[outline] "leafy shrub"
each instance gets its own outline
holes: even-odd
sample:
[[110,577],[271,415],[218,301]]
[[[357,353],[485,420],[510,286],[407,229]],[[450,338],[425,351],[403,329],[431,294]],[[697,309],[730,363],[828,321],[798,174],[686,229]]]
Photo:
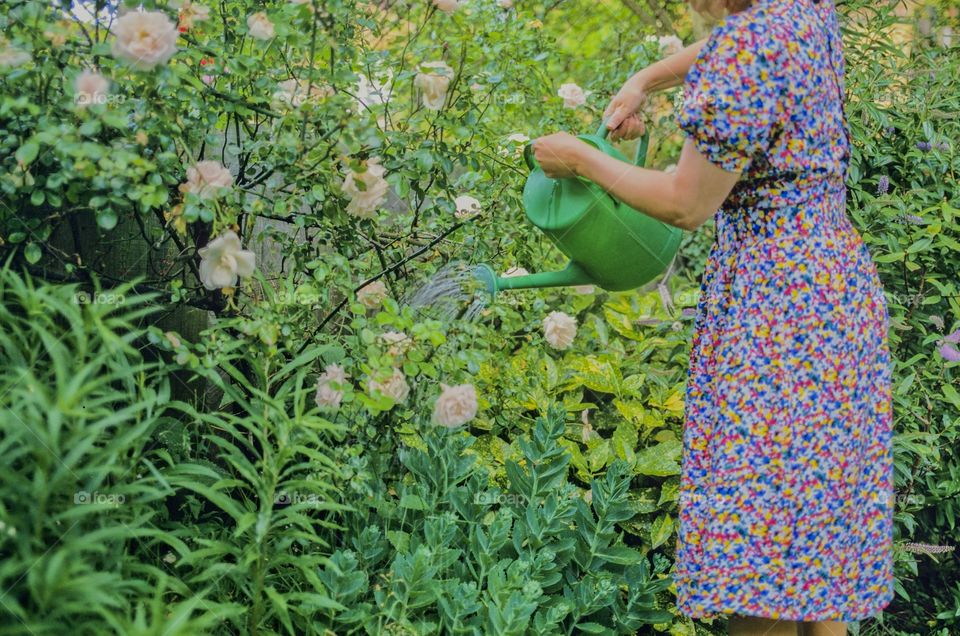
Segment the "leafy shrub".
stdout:
[[503,489],[490,485],[488,473],[469,451],[475,440],[472,436],[436,427],[423,433],[423,448],[405,447],[398,452],[406,473],[398,481],[381,483],[374,500],[357,501],[358,512],[346,515],[350,530],[319,575],[335,600],[350,610],[328,613],[338,632],[486,634],[634,633],[645,624],[670,622],[673,614],[660,608],[656,595],[671,583],[670,577],[655,577],[644,554],[623,544],[617,525],[634,515],[629,498],[630,474],[625,462],[614,462],[603,478],[592,481],[588,504],[581,491],[566,480],[570,456],[559,442],[565,428],[563,409],[551,408],[548,416],[538,419],[529,437],[521,439],[522,461],[507,463],[507,486]]
[[0,274],[0,458],[5,474],[0,483],[0,585],[4,634],[62,634],[66,625],[76,634],[147,633],[193,634],[210,629],[218,622],[219,603],[192,591],[174,576],[167,576],[159,549],[151,546],[160,534],[155,526],[160,506],[170,489],[156,471],[152,434],[171,419],[166,407],[170,392],[169,382],[158,362],[145,359],[139,350],[145,334],[137,322],[158,310],[150,297],[133,294],[127,285],[91,294],[74,285],[58,286],[39,284],[4,267]]

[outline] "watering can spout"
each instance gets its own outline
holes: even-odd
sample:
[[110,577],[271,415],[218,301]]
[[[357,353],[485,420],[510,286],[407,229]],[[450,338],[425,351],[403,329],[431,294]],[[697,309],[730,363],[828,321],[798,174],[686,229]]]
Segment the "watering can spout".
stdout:
[[590,284],[594,282],[592,278],[580,265],[572,261],[563,269],[558,271],[538,273],[520,276],[498,276],[491,267],[485,264],[475,266],[475,275],[484,283],[489,294],[494,297],[497,292],[504,290],[561,287]]

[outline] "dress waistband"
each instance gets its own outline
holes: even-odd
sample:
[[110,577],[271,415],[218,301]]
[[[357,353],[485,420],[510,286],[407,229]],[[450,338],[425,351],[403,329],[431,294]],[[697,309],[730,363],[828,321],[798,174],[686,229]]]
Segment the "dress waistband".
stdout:
[[831,232],[857,232],[846,213],[846,191],[843,182],[822,181],[778,191],[765,187],[766,193],[754,206],[742,195],[725,203],[716,217],[717,238],[721,245],[747,243],[783,237],[790,235],[807,235]]

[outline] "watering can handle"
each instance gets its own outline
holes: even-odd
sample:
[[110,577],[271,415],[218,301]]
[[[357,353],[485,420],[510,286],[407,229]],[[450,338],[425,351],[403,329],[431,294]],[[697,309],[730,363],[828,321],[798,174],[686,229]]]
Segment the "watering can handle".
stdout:
[[[649,143],[649,132],[645,131],[637,147],[636,154],[632,163],[637,166],[643,167]],[[532,170],[536,167],[536,163],[533,153],[533,143],[528,143],[523,150],[523,157],[528,169]],[[609,136],[609,130],[606,125],[608,120],[603,119],[595,135],[605,139]]]
[[[649,144],[649,132],[645,130],[637,146],[636,153],[632,164],[640,167],[644,166],[646,156]],[[596,135],[604,139],[608,137],[610,130],[607,126],[609,118],[605,118],[601,122],[600,126],[597,131]]]

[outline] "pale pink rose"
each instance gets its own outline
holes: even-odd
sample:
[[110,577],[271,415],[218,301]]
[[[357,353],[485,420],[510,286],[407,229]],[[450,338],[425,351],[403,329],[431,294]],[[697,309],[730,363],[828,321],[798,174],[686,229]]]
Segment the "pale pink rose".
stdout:
[[209,19],[210,11],[209,7],[202,4],[196,3],[191,0],[184,0],[179,10],[179,30],[184,31],[192,29],[196,23],[205,21]]
[[30,54],[12,45],[0,34],[0,68],[6,67],[13,68],[20,66],[27,63],[32,59]]
[[463,218],[471,216],[481,211],[480,202],[475,198],[468,195],[462,195],[455,198],[456,211],[454,215],[458,218]]
[[402,332],[392,331],[381,334],[380,339],[387,347],[388,353],[393,356],[399,356],[405,354],[413,344],[413,340],[406,334]]
[[512,7],[513,5],[513,0],[498,0],[498,5],[502,8],[508,9]]
[[563,350],[569,348],[572,344],[575,338],[577,330],[576,319],[563,312],[559,311],[554,311],[544,318],[543,323],[544,337],[548,344],[554,349]]
[[438,111],[443,108],[446,98],[446,93],[454,73],[452,68],[442,61],[421,64],[420,69],[414,81],[414,86],[421,91],[423,106],[428,109]]
[[682,40],[675,35],[667,35],[656,38],[659,49],[659,55],[662,57],[668,57],[678,52],[684,48]]
[[74,102],[79,107],[86,107],[91,105],[107,103],[106,102],[110,85],[109,80],[101,74],[89,70],[85,70],[76,77],[74,84]]
[[583,295],[588,295],[594,293],[595,289],[594,285],[580,285],[578,286],[574,286],[573,289],[575,293]]
[[378,393],[393,400],[398,403],[404,402],[409,394],[410,388],[402,371],[398,368],[394,368],[391,376],[382,382],[371,379],[368,384],[370,392],[374,394]]
[[329,86],[314,84],[308,87],[308,81],[292,78],[278,83],[278,90],[274,93],[273,97],[279,101],[289,104],[294,107],[298,107],[309,99],[320,99],[328,97],[333,94],[333,89]]
[[350,199],[347,209],[347,213],[360,218],[375,218],[377,210],[387,195],[389,187],[388,182],[384,179],[385,168],[379,164],[379,157],[371,157],[363,163],[364,169],[359,172],[349,171],[342,184],[343,191]]
[[112,30],[114,38],[111,49],[113,57],[125,62],[134,69],[147,71],[166,63],[177,51],[176,41],[178,36],[177,26],[162,11],[146,11],[134,10],[126,13],[117,19]]
[[437,9],[449,13],[454,11],[459,8],[460,4],[459,0],[432,0]]
[[557,95],[563,99],[565,108],[574,109],[586,103],[586,98],[589,93],[585,91],[575,83],[566,83],[561,85]]
[[356,99],[360,107],[370,108],[382,105],[388,103],[391,97],[392,89],[392,72],[388,72],[383,81],[371,80],[364,75],[360,73],[356,93]]
[[212,85],[215,82],[216,78],[214,75],[204,74],[201,78],[204,83],[208,85]]
[[379,307],[383,300],[387,297],[388,293],[385,283],[379,279],[368,284],[357,291],[357,300],[363,305],[369,309],[373,309]]
[[437,424],[449,428],[454,428],[465,424],[476,417],[478,410],[478,400],[475,387],[471,384],[464,384],[449,386],[441,383],[442,392],[434,404],[433,419]]
[[530,274],[524,267],[515,266],[508,269],[502,273],[501,277],[508,277],[525,276]]
[[201,199],[215,199],[233,186],[233,177],[229,170],[217,161],[211,160],[198,161],[194,166],[188,167],[186,172],[187,180],[179,186],[179,190],[184,193],[193,193]]
[[336,364],[330,364],[325,368],[323,372],[319,377],[316,389],[315,402],[320,408],[337,409],[340,407],[345,392],[344,390],[347,385],[348,376],[343,368]]
[[257,12],[248,16],[247,21],[248,31],[251,37],[262,40],[268,40],[274,37],[275,33],[274,25],[267,16],[265,12]]
[[228,230],[212,241],[206,246],[198,250],[201,260],[199,271],[201,281],[206,289],[210,290],[228,287],[235,287],[238,281],[238,277],[247,277],[253,274],[255,267],[255,254],[251,251],[242,249],[240,240],[235,232]]

